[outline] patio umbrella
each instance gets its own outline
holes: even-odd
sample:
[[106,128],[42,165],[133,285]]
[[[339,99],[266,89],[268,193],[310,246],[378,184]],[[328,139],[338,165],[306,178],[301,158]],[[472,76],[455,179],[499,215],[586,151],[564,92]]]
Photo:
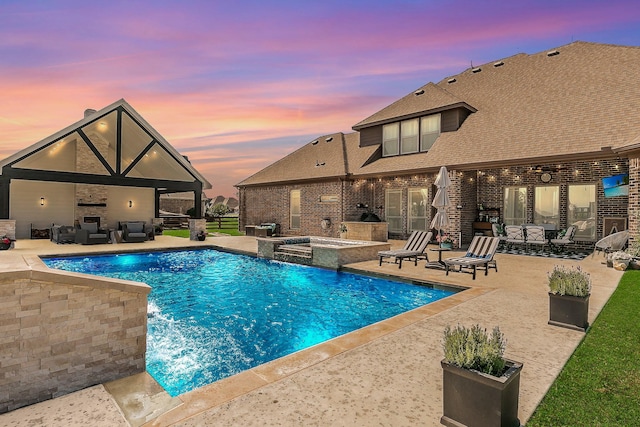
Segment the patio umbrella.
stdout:
[[438,189],[434,197],[432,204],[433,207],[437,208],[437,211],[431,223],[431,228],[437,229],[442,235],[442,230],[449,226],[449,220],[447,212],[447,208],[450,204],[448,193],[448,188],[451,184],[446,167],[442,166],[434,183]]

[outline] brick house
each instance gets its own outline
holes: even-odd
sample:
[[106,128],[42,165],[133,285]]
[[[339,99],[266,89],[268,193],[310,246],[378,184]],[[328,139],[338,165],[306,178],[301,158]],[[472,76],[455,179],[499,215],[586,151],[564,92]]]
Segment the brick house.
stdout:
[[[604,235],[627,227],[633,235],[638,232],[640,197],[640,48],[582,42],[577,42],[535,54],[520,54],[471,68],[435,83],[428,83],[353,126],[354,133],[323,135],[236,185],[239,190],[240,227],[261,222],[280,222],[283,235],[337,235],[340,222],[358,220],[364,211],[373,211],[388,223],[390,237],[403,238],[415,229],[427,229],[435,211],[431,206],[435,190],[433,183],[440,167],[447,166],[452,183],[449,232],[459,236],[467,244],[475,233],[487,233],[492,221],[509,224],[546,223],[560,230],[574,223],[579,227],[576,239],[587,248]],[[627,184],[623,185],[605,192],[605,183]],[[332,226],[323,228],[320,222],[328,218]]]
[[0,166],[0,233],[19,239],[33,237],[33,229],[46,231],[53,224],[72,225],[77,221],[91,220],[99,223],[101,227],[115,229],[119,221],[144,220],[150,223],[159,216],[160,194],[188,192],[196,202],[196,212],[202,212],[202,190],[211,188],[211,184],[122,98],[98,111],[90,109],[86,111],[83,119],[1,161]]

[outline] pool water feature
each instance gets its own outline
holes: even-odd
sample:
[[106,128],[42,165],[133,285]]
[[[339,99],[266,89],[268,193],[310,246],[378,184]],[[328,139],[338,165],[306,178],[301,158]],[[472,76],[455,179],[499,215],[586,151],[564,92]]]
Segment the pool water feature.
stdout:
[[270,361],[453,294],[457,290],[441,289],[298,265],[205,249],[197,250],[72,257],[43,259],[52,268],[144,282],[152,287],[148,305],[147,370],[171,395],[175,396]]

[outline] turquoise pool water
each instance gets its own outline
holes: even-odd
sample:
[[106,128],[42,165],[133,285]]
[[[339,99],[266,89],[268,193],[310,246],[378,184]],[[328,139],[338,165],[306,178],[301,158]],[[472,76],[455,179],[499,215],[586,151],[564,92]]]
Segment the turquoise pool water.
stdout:
[[145,282],[152,287],[148,304],[147,370],[171,395],[175,396],[270,361],[453,294],[454,290],[446,290],[315,268],[205,249],[195,250],[42,259],[51,268]]

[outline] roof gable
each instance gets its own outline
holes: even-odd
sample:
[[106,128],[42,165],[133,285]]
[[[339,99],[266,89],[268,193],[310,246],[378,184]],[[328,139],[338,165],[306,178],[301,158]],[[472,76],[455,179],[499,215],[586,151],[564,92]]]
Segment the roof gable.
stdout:
[[30,170],[66,173],[70,182],[73,174],[109,176],[136,179],[153,179],[161,181],[174,181],[188,183],[200,181],[204,189],[212,187],[210,183],[123,99],[97,111],[87,110],[83,119],[0,162],[0,173],[5,174],[21,173],[25,174]]
[[475,109],[458,97],[450,93],[443,88],[438,86],[433,83],[429,83],[414,92],[409,94],[365,119],[353,126],[353,130],[359,130],[367,127],[374,126],[388,122],[437,112],[461,106],[475,112]]

